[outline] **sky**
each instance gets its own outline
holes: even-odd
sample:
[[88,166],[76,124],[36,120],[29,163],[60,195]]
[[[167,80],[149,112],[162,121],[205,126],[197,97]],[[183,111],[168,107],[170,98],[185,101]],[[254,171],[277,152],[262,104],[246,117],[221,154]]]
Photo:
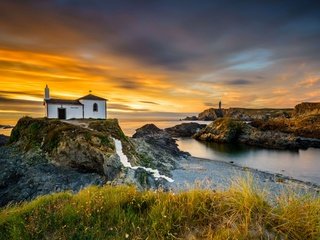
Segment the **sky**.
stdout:
[[25,115],[40,117],[45,114],[42,103],[45,84],[49,85],[52,97],[57,98],[76,99],[87,94],[91,90],[93,94],[109,99],[108,106],[109,117],[128,118],[178,118],[195,114],[209,107],[217,107],[220,99],[224,108],[235,107],[262,108],[266,107],[279,108],[293,107],[301,101],[320,101],[320,1],[271,0],[267,1],[189,0],[178,1],[172,0],[86,0],[0,0],[0,123],[11,123]]

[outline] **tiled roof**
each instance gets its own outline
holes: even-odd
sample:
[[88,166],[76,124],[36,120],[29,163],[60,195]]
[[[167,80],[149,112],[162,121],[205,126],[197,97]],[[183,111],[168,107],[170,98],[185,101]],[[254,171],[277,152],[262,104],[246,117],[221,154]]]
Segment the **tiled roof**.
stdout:
[[77,105],[82,105],[78,100],[74,100],[58,99],[49,99],[45,100],[46,103],[57,104],[62,104]]
[[90,94],[87,95],[78,99],[79,100],[102,100],[107,101],[107,99],[103,98]]

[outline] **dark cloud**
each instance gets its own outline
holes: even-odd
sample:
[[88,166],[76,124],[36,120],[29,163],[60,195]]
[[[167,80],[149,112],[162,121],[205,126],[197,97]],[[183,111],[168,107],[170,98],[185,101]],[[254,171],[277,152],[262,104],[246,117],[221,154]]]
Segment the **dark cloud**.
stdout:
[[230,85],[246,85],[253,84],[253,82],[249,80],[243,79],[235,79],[233,80],[227,81],[226,83]]
[[318,12],[320,4],[316,1],[293,1],[289,0],[272,2],[262,1],[200,1],[150,1],[40,1],[13,1],[5,0],[0,2],[0,25],[2,34],[1,43],[31,49],[44,49],[62,53],[78,53],[82,51],[97,53],[112,53],[139,61],[147,66],[156,66],[164,67],[170,70],[186,70],[193,66],[206,69],[218,69],[230,66],[228,60],[231,55],[246,50],[263,48],[275,53],[269,60],[294,58],[319,60],[320,19]]
[[119,77],[114,77],[112,78],[111,78],[114,83],[115,81],[116,86],[120,88],[126,89],[133,90],[139,89],[141,86],[138,81],[137,81],[130,79],[123,78]]
[[156,105],[160,105],[158,103],[150,101],[139,101],[142,103],[151,104]]

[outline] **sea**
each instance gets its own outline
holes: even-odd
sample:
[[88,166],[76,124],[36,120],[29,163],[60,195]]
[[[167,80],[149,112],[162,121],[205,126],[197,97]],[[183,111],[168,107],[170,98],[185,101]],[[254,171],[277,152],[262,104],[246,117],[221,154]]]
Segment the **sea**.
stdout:
[[[320,149],[314,148],[310,148],[306,150],[277,150],[260,148],[243,145],[209,143],[205,143],[189,138],[178,138],[177,141],[180,150],[188,152],[193,156],[206,159],[213,161],[219,161],[232,163],[240,166],[253,168],[259,170],[267,172],[280,174],[300,180],[320,185]],[[146,124],[151,123],[155,124],[159,128],[164,128],[171,127],[184,122],[190,122],[169,119],[165,120],[127,119],[119,119],[119,123],[122,129],[127,136],[132,136],[137,128],[141,127]],[[11,129],[0,129],[0,134],[10,135]],[[196,121],[199,123],[209,124],[211,122]]]

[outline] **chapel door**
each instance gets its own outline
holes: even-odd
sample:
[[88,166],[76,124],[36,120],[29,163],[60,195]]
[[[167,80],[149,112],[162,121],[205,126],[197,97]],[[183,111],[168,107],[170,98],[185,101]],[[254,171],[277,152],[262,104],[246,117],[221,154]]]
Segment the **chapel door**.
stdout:
[[66,119],[66,109],[64,108],[59,108],[58,111],[58,119]]

